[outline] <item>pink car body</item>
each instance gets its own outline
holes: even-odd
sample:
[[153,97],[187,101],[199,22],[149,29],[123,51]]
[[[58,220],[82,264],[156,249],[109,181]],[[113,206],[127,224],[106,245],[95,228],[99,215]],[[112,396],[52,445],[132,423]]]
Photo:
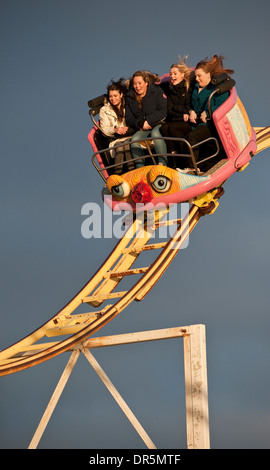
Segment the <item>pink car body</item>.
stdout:
[[[222,165],[217,166],[217,169],[209,173],[208,178],[202,178],[201,182],[181,190],[172,194],[165,194],[155,198],[150,202],[145,204],[144,210],[153,209],[154,206],[161,203],[166,205],[185,202],[203,194],[220,186],[233,174],[245,166],[256,152],[257,147],[256,142],[256,135],[254,130],[250,123],[246,112],[237,94],[235,86],[233,87],[227,100],[213,113],[212,117],[227,157],[222,160]],[[104,169],[105,167],[94,140],[94,134],[98,128],[95,125],[89,133],[88,138],[96,155],[96,157],[99,167],[105,180],[109,177],[108,172]],[[112,197],[106,201],[112,210],[130,210],[130,206]],[[134,211],[136,205],[131,204]]]

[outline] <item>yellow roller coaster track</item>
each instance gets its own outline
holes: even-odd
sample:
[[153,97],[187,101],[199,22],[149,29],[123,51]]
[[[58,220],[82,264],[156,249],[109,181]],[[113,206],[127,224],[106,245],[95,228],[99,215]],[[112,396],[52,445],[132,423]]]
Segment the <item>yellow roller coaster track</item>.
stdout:
[[[66,351],[75,349],[115,317],[133,301],[141,301],[148,293],[166,270],[193,230],[204,213],[203,206],[212,204],[211,211],[215,210],[218,204],[219,191],[217,189],[198,199],[196,204],[191,205],[189,212],[183,219],[167,220],[166,216],[169,212],[168,208],[154,212],[155,217],[149,228],[149,220],[134,220],[119,242],[100,268],[96,273],[64,308],[43,325],[24,338],[0,352],[0,376],[11,374],[32,367]],[[176,224],[176,230],[169,240],[157,243],[148,243],[162,223],[165,226]],[[270,134],[270,127],[265,128],[256,128],[258,149],[257,153],[269,146]],[[159,253],[154,260],[148,266],[139,268],[132,268],[138,257],[149,250]],[[136,278],[136,274],[141,276],[127,291],[120,291],[116,290],[120,282],[127,277]],[[84,304],[89,305],[97,309],[84,313],[75,313]],[[97,310],[103,303],[111,300],[115,302]],[[47,340],[54,337],[54,341]]]
[[[151,227],[147,227],[147,222],[138,219],[133,222],[107,259],[96,273],[74,298],[50,320],[32,333],[8,348],[0,352],[0,376],[7,375],[34,366],[68,350],[76,349],[76,345],[80,344],[110,321],[134,300],[142,300],[165,271],[197,223],[201,216],[199,207],[192,206],[188,214],[181,220],[160,220],[168,213],[168,209],[156,211],[154,220]],[[160,225],[177,224],[174,235],[167,241],[159,243],[148,243],[156,230]],[[158,250],[159,254],[154,261],[147,267],[131,269],[139,255],[149,250]],[[102,309],[76,314],[76,309],[83,304],[91,305],[97,309],[104,301],[115,300],[114,304],[107,305]],[[126,291],[116,290],[120,282],[128,275],[135,279],[138,274],[142,276]],[[54,342],[48,342],[48,338],[53,338]],[[60,337],[60,341],[54,341]]]

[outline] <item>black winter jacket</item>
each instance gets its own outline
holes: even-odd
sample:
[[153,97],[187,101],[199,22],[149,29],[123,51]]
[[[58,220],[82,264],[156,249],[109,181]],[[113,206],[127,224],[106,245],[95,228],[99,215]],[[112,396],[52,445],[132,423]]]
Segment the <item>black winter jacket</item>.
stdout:
[[142,128],[144,121],[146,121],[152,126],[160,121],[165,120],[167,111],[167,100],[162,91],[160,87],[154,84],[149,84],[146,95],[142,99],[142,106],[140,107],[135,97],[132,88],[127,92],[126,99],[126,109],[125,113],[126,125],[130,127],[136,131]]
[[177,121],[183,121],[183,114],[189,114],[191,107],[191,98],[193,86],[190,86],[188,92],[185,85],[185,80],[182,80],[178,85],[174,85],[169,81],[162,82],[159,86],[161,87],[167,97],[167,115],[166,122]]

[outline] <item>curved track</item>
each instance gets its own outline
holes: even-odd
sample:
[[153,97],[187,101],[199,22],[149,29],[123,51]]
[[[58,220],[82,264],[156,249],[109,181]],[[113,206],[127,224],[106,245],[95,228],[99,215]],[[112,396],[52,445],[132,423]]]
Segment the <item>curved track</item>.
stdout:
[[[11,374],[41,363],[68,350],[73,350],[115,317],[133,301],[141,301],[156,283],[169,266],[172,261],[203,214],[202,209],[195,205],[192,205],[187,215],[181,220],[167,220],[168,208],[154,212],[152,223],[136,219],[131,225],[97,272],[64,308],[39,328],[24,338],[0,352],[0,376]],[[176,224],[176,229],[171,238],[164,242],[154,243],[149,243],[158,228],[162,224],[166,226]],[[265,128],[256,128],[258,152],[270,146],[270,127]],[[144,267],[133,268],[134,263],[150,250],[158,254],[151,263]],[[136,279],[127,290],[122,291],[116,290],[119,284],[125,278]],[[82,305],[89,305],[95,308],[85,313],[76,313]],[[217,190],[213,190],[211,205],[217,207]],[[114,303],[107,304],[101,309],[96,308],[109,301]],[[136,280],[137,274],[141,277]],[[48,338],[54,339],[50,342]]]
[[[168,209],[155,212],[155,218],[151,223],[137,220],[133,222],[104,263],[96,273],[67,305],[42,326],[21,340],[0,352],[0,376],[7,375],[31,367],[47,360],[65,351],[74,349],[91,335],[110,321],[132,302],[142,300],[165,271],[197,223],[201,215],[198,207],[193,206],[183,220],[170,220],[160,221],[168,214]],[[159,243],[148,243],[161,224],[168,225],[177,224],[174,235],[167,241]],[[131,269],[138,257],[149,250],[153,250],[159,253],[151,264],[145,267]],[[134,283],[125,291],[116,290],[119,283],[126,277],[135,278]],[[83,313],[75,313],[82,304],[89,305],[96,309]],[[108,301],[115,302],[105,305],[101,310],[99,306]],[[136,281],[136,275],[140,275],[140,279]],[[47,341],[50,337],[54,341]]]
[[257,148],[256,155],[263,150],[264,150],[270,146],[270,126],[266,127],[255,127],[254,129],[256,133],[256,140]]

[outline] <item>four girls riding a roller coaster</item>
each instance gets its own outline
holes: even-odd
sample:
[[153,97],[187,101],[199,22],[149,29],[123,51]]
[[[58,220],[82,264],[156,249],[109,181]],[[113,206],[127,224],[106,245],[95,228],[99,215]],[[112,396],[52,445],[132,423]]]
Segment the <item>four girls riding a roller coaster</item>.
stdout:
[[[185,202],[193,203],[206,195],[215,191],[216,197],[219,192],[223,192],[222,185],[232,174],[245,168],[256,151],[256,134],[250,122],[244,107],[237,94],[234,80],[226,73],[211,76],[211,93],[208,99],[207,121],[211,121],[213,132],[211,136],[204,140],[193,145],[185,138],[164,136],[160,137],[149,136],[132,142],[142,146],[145,155],[139,159],[143,164],[139,168],[135,167],[136,161],[129,151],[129,158],[123,163],[117,163],[113,157],[113,153],[124,144],[115,142],[112,147],[103,132],[96,117],[104,103],[107,95],[102,95],[88,102],[90,109],[89,113],[94,125],[89,133],[88,138],[94,152],[92,163],[105,183],[103,190],[103,198],[113,211],[126,210],[136,210],[138,203],[142,206],[144,211],[152,210],[161,204],[166,205]],[[162,155],[156,153],[155,142],[158,138],[167,144],[167,150],[172,140],[181,149],[179,153],[172,153],[168,151]],[[212,110],[212,103],[217,97],[222,95],[227,97],[220,106]],[[190,168],[188,172],[178,167],[185,160]],[[169,80],[169,73],[161,77],[159,85]],[[163,165],[158,163],[160,157],[165,157],[167,163]],[[131,138],[125,140],[125,148],[129,148]],[[122,170],[120,175],[119,171],[119,165]]]

